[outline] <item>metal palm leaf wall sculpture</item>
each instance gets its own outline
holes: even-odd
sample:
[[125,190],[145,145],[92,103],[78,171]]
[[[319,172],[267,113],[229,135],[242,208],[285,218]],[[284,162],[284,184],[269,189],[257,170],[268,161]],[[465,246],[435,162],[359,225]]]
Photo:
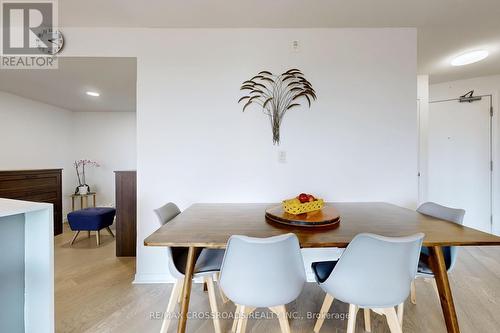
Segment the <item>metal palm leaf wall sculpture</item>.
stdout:
[[287,111],[300,106],[302,102],[307,101],[309,109],[313,100],[316,100],[316,93],[311,84],[299,69],[291,69],[279,75],[275,75],[268,71],[262,71],[252,78],[244,82],[241,87],[241,91],[248,91],[247,95],[240,98],[238,103],[244,103],[243,112],[252,104],[259,105],[263,111],[269,118],[271,124],[273,136],[273,143],[279,145],[280,139],[280,126],[284,116]]

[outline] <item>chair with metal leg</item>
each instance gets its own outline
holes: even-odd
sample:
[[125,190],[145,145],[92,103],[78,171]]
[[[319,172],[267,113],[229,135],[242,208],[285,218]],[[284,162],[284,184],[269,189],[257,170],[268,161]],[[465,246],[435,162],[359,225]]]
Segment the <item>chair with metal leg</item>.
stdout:
[[224,292],[237,306],[237,319],[233,328],[239,333],[245,332],[248,316],[257,308],[269,308],[279,319],[281,332],[289,333],[290,329],[285,305],[295,300],[302,291],[305,281],[305,273],[298,239],[293,233],[267,238],[255,238],[244,236],[232,236],[229,240],[221,271],[220,284]]
[[410,285],[416,274],[419,255],[424,235],[420,233],[411,236],[403,237],[387,237],[371,234],[359,234],[351,242],[337,262],[322,263],[315,264],[313,268],[316,273],[319,285],[327,294],[320,312],[314,331],[319,332],[334,298],[349,304],[349,313],[347,333],[353,333],[355,329],[356,315],[359,309],[363,309],[365,313],[365,327],[367,331],[371,331],[369,314],[370,310],[386,317],[391,333],[402,333],[403,303],[410,293]]
[[[426,202],[418,207],[417,212],[426,215],[443,220],[462,225],[465,214],[465,210],[452,208],[444,206],[431,202]],[[435,289],[437,293],[437,288],[435,282],[433,273],[430,267],[429,258],[429,249],[423,246],[421,253],[417,273],[417,278],[431,279]],[[446,267],[448,272],[454,268],[457,259],[458,251],[458,247],[449,246],[447,247],[442,247],[443,254],[445,259]],[[413,280],[411,291],[411,299],[412,303],[416,304],[416,290],[415,283]]]
[[[213,318],[215,333],[222,333],[220,324],[218,307],[216,299],[214,281],[217,280],[224,254],[224,250],[203,249],[198,256],[194,270],[195,273],[193,278],[202,278],[204,282],[207,286],[210,306]],[[183,271],[186,263],[187,253],[187,249],[181,248],[167,248],[168,260],[168,266],[170,273],[176,280],[171,293],[165,313],[161,329],[161,333],[166,333],[174,313],[175,307],[181,300],[184,277]],[[179,208],[173,203],[168,203],[163,206],[155,210],[155,212],[161,224],[167,223],[177,216],[180,212]]]

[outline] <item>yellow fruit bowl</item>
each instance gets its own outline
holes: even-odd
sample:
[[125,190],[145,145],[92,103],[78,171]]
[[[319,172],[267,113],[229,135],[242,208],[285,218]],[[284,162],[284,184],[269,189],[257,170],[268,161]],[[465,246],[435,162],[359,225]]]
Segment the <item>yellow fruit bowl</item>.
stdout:
[[314,201],[302,203],[296,198],[292,199],[282,201],[283,210],[288,213],[295,215],[303,214],[314,211],[321,210],[324,205],[323,199],[318,199]]

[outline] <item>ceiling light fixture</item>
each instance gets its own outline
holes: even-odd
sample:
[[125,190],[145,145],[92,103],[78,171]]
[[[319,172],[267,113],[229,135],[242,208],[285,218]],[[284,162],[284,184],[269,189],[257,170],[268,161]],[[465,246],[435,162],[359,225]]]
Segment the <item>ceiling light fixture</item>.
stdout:
[[451,61],[451,65],[454,66],[461,66],[470,64],[478,62],[488,57],[489,53],[488,51],[484,50],[475,50],[477,51],[473,51],[462,54],[456,57]]
[[100,95],[100,93],[93,91],[88,91],[85,93],[89,96],[95,97],[99,97]]

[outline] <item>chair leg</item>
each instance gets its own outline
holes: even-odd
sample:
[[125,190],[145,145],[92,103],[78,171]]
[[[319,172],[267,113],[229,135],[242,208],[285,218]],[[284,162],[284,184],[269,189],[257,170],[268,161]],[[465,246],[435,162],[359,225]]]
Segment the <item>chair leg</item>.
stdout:
[[219,272],[215,274],[215,278],[218,283],[218,288],[220,296],[223,302],[223,304],[225,304],[230,301],[229,300],[220,286],[220,272]]
[[87,231],[87,235],[89,239],[91,236],[91,231]]
[[80,231],[75,231],[75,233],[70,243],[70,246],[72,246],[78,235],[79,235]]
[[318,318],[314,327],[314,332],[317,333],[319,332],[322,326],[331,306],[334,300],[334,297],[327,293],[325,296],[322,307],[321,306],[320,312],[318,316]]
[[371,332],[371,322],[370,309],[368,308],[364,308],[364,319],[365,331],[367,332]]
[[99,247],[100,243],[100,230],[97,230],[96,233],[96,239],[97,247]]
[[106,227],[107,230],[113,238],[115,237],[112,231],[109,227]]
[[358,309],[357,305],[351,304],[349,306],[349,315],[348,320],[347,333],[355,333],[356,317]]
[[415,281],[414,279],[411,283],[411,300],[412,304],[416,304],[416,288]]
[[256,309],[248,306],[241,305],[240,308],[240,317],[238,321],[237,329],[236,333],[245,333],[248,319],[248,316]]
[[383,309],[383,311],[386,317],[390,330],[391,333],[402,333],[402,329],[400,323],[399,325],[399,320],[395,309],[393,308],[385,308],[387,309]]
[[275,313],[278,317],[281,330],[281,333],[290,333],[290,328],[286,309],[285,305],[279,305],[281,306],[271,307],[270,310]]
[[240,305],[236,305],[235,315],[232,326],[231,331],[231,332],[235,333],[236,332],[239,320],[239,316],[241,312],[241,307]]
[[398,305],[397,310],[397,314],[399,323],[402,328],[403,322],[404,305],[404,303],[402,303]]
[[170,295],[167,307],[164,316],[161,328],[161,333],[166,333],[168,330],[173,314],[172,315],[174,308],[175,310],[176,302],[177,300],[182,288],[183,280],[177,280],[174,285]]
[[182,299],[183,290],[184,284],[184,279],[179,280],[181,281],[180,292],[178,296],[177,303],[181,303]]
[[213,278],[212,276],[208,276],[210,277],[205,277],[205,282],[207,286],[208,291],[209,301],[212,313],[214,325],[215,332],[218,333],[222,333],[221,329],[219,317],[219,312],[218,308],[215,294],[215,290]]

